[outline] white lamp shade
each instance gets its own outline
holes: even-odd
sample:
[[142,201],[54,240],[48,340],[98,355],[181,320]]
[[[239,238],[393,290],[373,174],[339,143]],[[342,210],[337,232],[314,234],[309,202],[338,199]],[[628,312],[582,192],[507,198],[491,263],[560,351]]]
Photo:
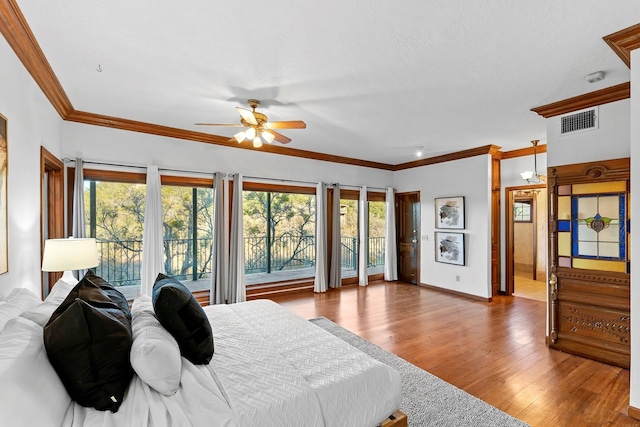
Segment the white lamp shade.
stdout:
[[526,171],[521,173],[521,176],[523,180],[529,180],[533,178],[534,174],[534,172],[532,171]]
[[251,140],[253,140],[256,136],[256,130],[253,128],[248,128],[246,132],[246,139]]
[[42,271],[49,272],[55,272],[77,270],[85,269],[95,267],[99,264],[98,257],[97,243],[95,238],[70,238],[68,239],[50,239],[46,240],[44,250],[42,266]]

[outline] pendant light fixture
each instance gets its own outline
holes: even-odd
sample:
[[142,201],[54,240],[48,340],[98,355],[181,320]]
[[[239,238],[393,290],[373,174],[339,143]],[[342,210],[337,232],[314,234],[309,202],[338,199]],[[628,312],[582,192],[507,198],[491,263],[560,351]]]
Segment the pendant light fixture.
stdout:
[[523,180],[524,180],[531,184],[535,184],[543,182],[546,182],[546,176],[537,174],[537,155],[536,148],[538,144],[539,140],[532,140],[531,142],[533,146],[534,154],[534,171],[525,171],[520,174]]

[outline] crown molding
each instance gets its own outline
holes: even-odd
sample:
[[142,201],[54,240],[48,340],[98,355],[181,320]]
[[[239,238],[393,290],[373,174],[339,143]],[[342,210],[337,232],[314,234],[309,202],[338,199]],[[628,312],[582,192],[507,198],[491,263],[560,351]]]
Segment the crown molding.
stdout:
[[591,107],[630,98],[630,81],[613,86],[553,103],[537,107],[530,109],[544,118],[548,118]]
[[23,14],[14,0],[0,0],[0,31],[3,35],[18,57],[60,116],[64,119],[67,114],[73,110],[72,105],[29,27]]
[[603,39],[623,61],[631,69],[631,51],[640,47],[640,24],[635,25],[603,37]]
[[547,144],[543,144],[537,146],[534,153],[534,147],[530,147],[503,152],[502,153],[502,160],[514,158],[527,156],[531,156],[535,154],[546,153],[547,151]]
[[392,170],[397,171],[418,167],[440,163],[482,155],[493,155],[499,152],[500,147],[493,145],[486,145],[480,147],[446,154],[442,155],[399,164],[394,166]]
[[[531,148],[502,152],[498,146],[488,145],[425,159],[394,165],[279,146],[266,144],[257,150],[249,144],[238,144],[226,137],[126,119],[75,110],[71,102],[45,56],[15,0],[0,0],[0,32],[63,120],[73,122],[173,138],[228,147],[302,158],[392,171],[396,171],[488,154],[497,159],[502,159],[534,154]],[[626,90],[622,99],[629,97],[629,83],[626,83]],[[540,146],[537,152],[546,152],[546,146]],[[623,46],[630,46],[630,42],[624,42]],[[630,35],[626,35],[622,40],[628,40]]]
[[192,131],[160,125],[120,118],[79,111],[74,110],[65,117],[66,121],[117,129],[185,140],[259,152],[284,155],[315,160],[388,170],[392,170],[392,165],[376,162],[309,151],[292,148],[286,148],[279,145],[265,144],[260,149],[254,148],[250,143],[239,144],[233,139],[221,136],[200,132]]

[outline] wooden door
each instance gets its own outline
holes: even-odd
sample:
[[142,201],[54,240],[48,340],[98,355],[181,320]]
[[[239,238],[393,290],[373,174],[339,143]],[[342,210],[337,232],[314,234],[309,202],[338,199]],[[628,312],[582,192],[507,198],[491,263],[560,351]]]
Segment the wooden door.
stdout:
[[630,163],[628,158],[588,164],[579,164],[549,168],[549,298],[550,304],[549,323],[549,344],[552,348],[623,367],[628,368],[630,363],[630,334],[629,217],[629,187]]
[[398,242],[399,280],[416,285],[419,283],[419,270],[420,214],[419,192],[413,192],[411,193],[400,193],[396,195],[396,204],[398,223]]

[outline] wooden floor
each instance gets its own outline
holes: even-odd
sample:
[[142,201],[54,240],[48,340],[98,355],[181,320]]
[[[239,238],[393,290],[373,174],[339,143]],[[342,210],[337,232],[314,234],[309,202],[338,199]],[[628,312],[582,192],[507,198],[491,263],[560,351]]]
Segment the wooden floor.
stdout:
[[527,298],[536,300],[546,302],[547,298],[547,285],[545,280],[534,280],[530,277],[531,273],[527,274],[518,274],[517,271],[514,275],[514,290],[513,295],[515,296]]
[[626,416],[629,393],[629,371],[590,360],[549,349],[545,343],[545,303],[527,298],[500,296],[487,303],[411,285],[396,282],[371,284],[367,287],[350,286],[320,294],[302,294],[273,298],[278,302],[306,318],[324,316],[370,341],[533,426],[640,426],[640,422]]

